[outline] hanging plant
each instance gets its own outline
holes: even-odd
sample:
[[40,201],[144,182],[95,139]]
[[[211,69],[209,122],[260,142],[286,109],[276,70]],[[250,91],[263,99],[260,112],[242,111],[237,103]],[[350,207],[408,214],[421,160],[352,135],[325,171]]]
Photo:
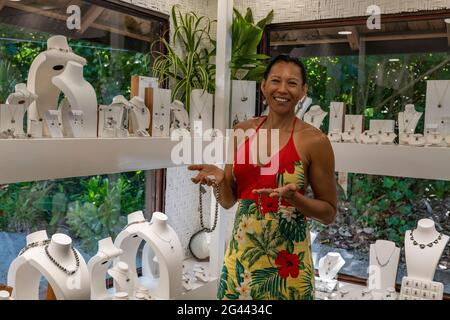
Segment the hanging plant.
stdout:
[[[189,12],[183,15],[178,6],[173,6],[171,13],[172,26],[174,27],[172,39],[168,42],[163,36],[152,45],[152,53],[155,57],[153,68],[154,76],[158,77],[161,82],[168,80],[172,82],[173,86],[171,100],[178,99],[184,102],[188,113],[190,108],[190,96],[193,89],[202,89],[210,93],[214,93],[215,81],[215,67],[213,59],[215,55],[215,42],[210,35],[212,21],[206,17],[197,15],[193,12]],[[157,45],[163,48],[159,51],[153,49]]]

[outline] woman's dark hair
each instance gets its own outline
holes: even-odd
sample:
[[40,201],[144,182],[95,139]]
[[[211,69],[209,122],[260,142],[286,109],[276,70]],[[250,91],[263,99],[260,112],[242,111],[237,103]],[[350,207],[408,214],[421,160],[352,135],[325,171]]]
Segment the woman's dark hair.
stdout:
[[270,59],[268,64],[264,73],[264,79],[268,80],[267,79],[271,69],[274,65],[280,62],[283,62],[292,63],[296,65],[300,68],[303,84],[304,86],[307,82],[307,79],[305,66],[304,65],[299,59],[286,55],[279,55]]

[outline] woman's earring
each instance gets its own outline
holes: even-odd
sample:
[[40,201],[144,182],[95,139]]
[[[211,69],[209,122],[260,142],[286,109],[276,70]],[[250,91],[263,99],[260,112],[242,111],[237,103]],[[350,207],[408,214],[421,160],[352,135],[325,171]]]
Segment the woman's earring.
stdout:
[[262,103],[264,104],[262,105],[267,105],[267,102],[265,98]]

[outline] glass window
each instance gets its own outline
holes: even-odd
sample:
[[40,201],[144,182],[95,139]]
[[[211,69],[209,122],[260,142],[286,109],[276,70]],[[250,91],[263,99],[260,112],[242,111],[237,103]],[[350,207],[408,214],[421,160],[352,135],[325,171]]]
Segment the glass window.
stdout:
[[[323,21],[319,24],[315,22],[275,24],[269,26],[267,33],[269,55],[289,54],[300,58],[306,66],[309,86],[308,95],[328,113],[332,101],[345,102],[347,114],[363,114],[365,121],[364,127],[369,129],[369,121],[373,119],[397,119],[398,112],[403,111],[406,104],[414,104],[416,111],[425,112],[427,80],[450,80],[450,68],[448,26],[444,21],[448,13],[423,13],[382,16],[380,29],[367,29],[366,17]],[[402,249],[406,230],[414,228],[420,218],[430,218],[435,221],[437,230],[450,235],[449,211],[450,181],[442,181],[356,174],[349,174],[346,194],[340,187],[338,216],[335,224],[328,226],[312,223],[313,228],[318,234],[313,246],[317,260],[330,251],[339,251],[347,262],[341,273],[367,279],[369,245],[379,239],[392,240]],[[445,292],[450,293],[449,246],[444,251],[435,274],[435,280],[445,283]],[[406,272],[403,249],[397,280],[399,284]],[[424,116],[415,130],[420,133],[424,133]],[[328,133],[328,116],[320,127],[323,132]],[[396,120],[396,133],[398,128]]]
[[[54,35],[65,35],[73,52],[87,60],[84,72],[85,79],[93,85],[97,95],[98,104],[110,104],[114,96],[123,95],[129,99],[132,75],[150,76],[151,56],[150,52],[152,43],[159,38],[168,27],[168,17],[164,15],[116,1],[76,1],[77,7],[69,6],[74,2],[61,0],[4,2],[0,6],[0,102],[4,103],[16,84],[26,83],[30,66],[37,55],[47,49],[47,39]],[[137,210],[162,210],[161,203],[156,203],[162,196],[155,196],[163,190],[156,185],[156,171],[146,172],[139,171],[127,173],[46,181],[24,182],[4,185],[0,180],[0,284],[5,283],[9,266],[25,243],[25,236],[30,232],[46,229],[49,236],[56,232],[66,233],[74,239],[75,246],[80,249],[87,261],[97,251],[97,241],[108,236],[114,238],[126,223],[126,215]]]

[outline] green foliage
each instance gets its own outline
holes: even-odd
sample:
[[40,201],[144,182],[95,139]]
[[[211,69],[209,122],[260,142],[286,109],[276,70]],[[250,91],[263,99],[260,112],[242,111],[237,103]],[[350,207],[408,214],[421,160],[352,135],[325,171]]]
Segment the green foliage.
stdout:
[[218,293],[218,299],[222,300],[224,298],[226,290],[227,290],[228,274],[228,270],[226,266],[224,264],[223,266],[220,279]]
[[279,218],[279,229],[281,233],[285,239],[293,241],[300,242],[304,241],[306,237],[306,225],[305,227],[306,221],[303,215],[296,211],[296,217],[289,221],[283,218]]
[[[183,15],[180,10],[179,6],[172,6],[171,17],[174,30],[171,41],[167,41],[164,36],[152,44],[152,51],[155,58],[152,68],[155,76],[159,78],[161,82],[166,80],[170,80],[174,82],[174,86],[172,90],[172,100],[178,99],[184,102],[187,110],[190,111],[190,96],[193,89],[202,89],[210,93],[214,93],[215,81],[215,66],[212,60],[215,55],[215,41],[211,38],[210,33],[212,21],[206,17],[197,15],[193,12],[188,12]],[[153,50],[156,47],[164,50]]]
[[[235,8],[233,10],[232,35],[232,56],[230,64],[231,74],[232,79],[237,79],[257,81],[261,81],[266,67],[265,61],[270,57],[263,54],[257,54],[258,47],[262,38],[265,26],[273,20],[273,10],[270,11],[267,16],[255,24],[253,18],[252,10],[248,7],[247,9],[245,17]],[[238,71],[246,71],[245,76],[238,77],[237,75]]]
[[351,175],[350,181],[351,189],[351,195],[349,199],[352,206],[352,213],[353,219],[366,227],[371,227],[375,229],[377,237],[388,239],[395,242],[400,245],[403,243],[403,236],[406,230],[413,228],[416,223],[415,219],[409,218],[413,213],[413,207],[414,203],[423,198],[435,198],[443,199],[450,195],[450,183],[442,181],[425,180],[408,178],[400,178],[383,176]]
[[251,285],[257,287],[259,291],[266,292],[268,296],[266,299],[269,298],[275,299],[279,298],[279,294],[284,291],[286,291],[287,278],[280,278],[277,267],[269,267],[271,268],[258,269],[252,272],[252,281]]

